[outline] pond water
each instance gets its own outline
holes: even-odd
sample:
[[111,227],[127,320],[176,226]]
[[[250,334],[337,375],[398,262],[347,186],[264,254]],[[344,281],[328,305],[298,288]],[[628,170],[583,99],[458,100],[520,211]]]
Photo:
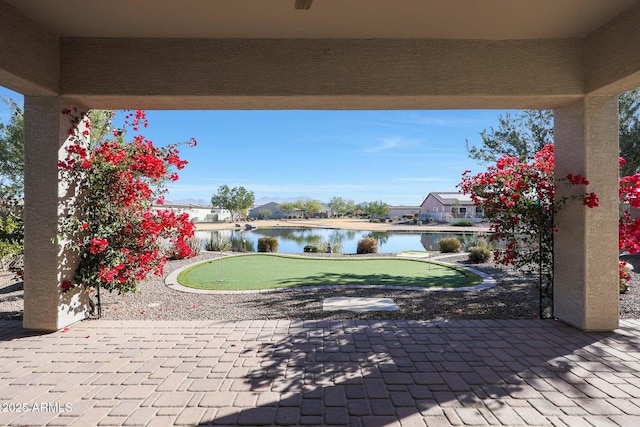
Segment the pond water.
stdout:
[[374,237],[378,242],[378,253],[395,253],[409,250],[426,251],[439,251],[439,240],[446,237],[456,237],[464,243],[478,236],[476,232],[461,232],[457,233],[445,232],[388,232],[333,229],[305,228],[260,228],[252,230],[224,230],[196,231],[195,236],[205,242],[209,240],[222,238],[236,240],[236,245],[251,252],[256,251],[258,238],[268,236],[277,238],[280,253],[301,253],[306,245],[318,245],[324,242],[329,242],[334,248],[340,246],[342,254],[356,253],[357,244],[360,239],[367,237]]

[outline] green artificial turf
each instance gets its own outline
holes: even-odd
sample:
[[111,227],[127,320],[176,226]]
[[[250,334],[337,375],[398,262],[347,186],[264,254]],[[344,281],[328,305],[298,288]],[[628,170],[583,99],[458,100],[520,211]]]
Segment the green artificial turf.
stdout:
[[422,260],[395,258],[315,258],[287,256],[272,254],[247,254],[216,259],[192,266],[179,274],[178,281],[185,286],[202,289],[229,290],[251,290],[290,287],[328,285],[396,285],[422,287],[449,288],[472,286],[483,282],[481,277],[466,270]]
[[406,251],[401,251],[398,253],[400,256],[409,255],[419,255],[423,256],[433,254],[438,254],[441,252],[437,251],[428,251],[408,250],[404,250]]

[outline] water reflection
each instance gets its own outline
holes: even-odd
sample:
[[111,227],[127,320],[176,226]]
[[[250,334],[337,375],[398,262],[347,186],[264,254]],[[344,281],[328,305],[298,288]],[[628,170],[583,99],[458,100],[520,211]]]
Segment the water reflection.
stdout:
[[389,237],[389,232],[385,231],[372,231],[367,234],[366,237],[372,238],[376,240],[379,248],[386,244],[388,242],[390,235]]
[[196,231],[196,237],[204,241],[211,239],[225,238],[234,242],[235,250],[256,251],[258,238],[267,236],[278,238],[279,252],[284,253],[301,253],[306,245],[319,245],[324,242],[329,243],[334,247],[340,247],[343,253],[355,253],[358,240],[367,237],[372,237],[378,241],[378,251],[382,253],[394,253],[408,250],[425,251],[439,251],[439,240],[449,237],[455,237],[462,241],[463,245],[479,235],[475,232],[462,232],[458,233],[444,232],[425,232],[421,233],[409,232],[390,232],[330,229],[304,228],[261,228],[253,230],[222,230]]

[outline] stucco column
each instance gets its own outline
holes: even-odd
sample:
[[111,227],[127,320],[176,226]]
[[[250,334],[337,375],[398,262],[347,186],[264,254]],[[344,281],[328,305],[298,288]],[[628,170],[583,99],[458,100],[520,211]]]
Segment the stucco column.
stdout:
[[73,253],[65,253],[56,238],[57,233],[58,217],[66,212],[64,206],[73,206],[74,195],[74,187],[60,181],[58,174],[58,160],[65,157],[62,148],[69,142],[70,119],[61,113],[64,107],[58,97],[25,97],[24,111],[25,115],[25,243],[24,311],[23,325],[26,329],[54,331],[85,318],[87,311],[87,298],[82,292],[61,292],[61,282],[66,279],[72,279],[77,263]]
[[[587,331],[608,331],[618,327],[619,317],[618,258],[618,105],[616,97],[587,97],[555,111],[555,125],[554,136],[556,148],[555,166],[557,178],[566,177],[567,173],[584,174],[590,182],[587,191],[596,193],[601,201],[599,207],[591,209],[574,200],[567,203],[556,217],[559,231],[555,234],[554,263],[554,295],[555,317],[567,323]],[[579,193],[579,189],[568,187],[559,182],[557,186],[557,198]]]

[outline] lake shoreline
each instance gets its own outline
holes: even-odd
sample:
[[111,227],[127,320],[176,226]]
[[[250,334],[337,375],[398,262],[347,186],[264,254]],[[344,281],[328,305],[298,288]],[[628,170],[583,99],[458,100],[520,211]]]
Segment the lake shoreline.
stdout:
[[[369,231],[406,232],[422,232],[426,233],[433,232],[490,232],[490,225],[486,223],[477,224],[473,226],[454,226],[447,224],[434,223],[419,225],[401,222],[391,223],[379,223],[371,222],[367,219],[343,218],[316,218],[312,219],[294,219],[241,221],[236,223],[227,222],[213,223],[196,223],[196,231],[221,230],[230,230],[244,228],[247,223],[258,228],[312,228]],[[241,227],[236,227],[237,223]]]
[[[439,250],[439,240],[446,237],[457,237],[463,244],[473,237],[489,234],[489,227],[464,227],[441,224],[418,225],[404,223],[377,223],[364,219],[340,218],[332,219],[291,220],[282,221],[274,220],[259,220],[246,223],[240,222],[237,227],[234,223],[210,224],[198,224],[195,235],[203,242],[214,241],[220,238],[229,240],[236,250],[256,251],[259,237],[275,237],[278,242],[278,253],[303,253],[308,246],[316,246],[321,253],[329,249],[326,244],[330,243],[333,250],[342,253],[356,253],[359,240],[368,237],[374,237],[378,244],[378,251],[383,252],[395,253],[408,250],[427,251]],[[254,228],[246,229],[245,224],[249,224]]]

